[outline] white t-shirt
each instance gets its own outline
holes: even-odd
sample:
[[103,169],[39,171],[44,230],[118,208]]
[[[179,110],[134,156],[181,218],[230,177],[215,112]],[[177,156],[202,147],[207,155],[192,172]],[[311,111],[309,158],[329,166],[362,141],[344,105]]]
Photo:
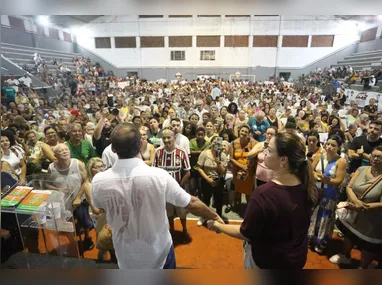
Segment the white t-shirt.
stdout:
[[23,82],[22,83],[28,87],[30,87],[31,83],[32,83],[32,79],[29,77],[22,77],[18,79],[20,80],[19,81]]
[[20,84],[18,80],[16,79],[10,80],[12,79],[9,79],[5,81],[8,82],[9,86],[13,88],[16,91],[14,92],[18,92],[18,85]]
[[16,174],[19,175],[21,174],[20,162],[23,157],[22,153],[18,151],[18,155],[16,155],[11,149],[9,155],[2,155],[4,156],[0,159],[3,161],[4,161],[8,162],[15,171]]
[[105,168],[109,168],[113,166],[114,164],[118,159],[118,155],[112,151],[112,146],[111,144],[105,148],[102,154],[102,160],[105,166]]
[[140,158],[118,160],[111,169],[99,173],[93,178],[91,195],[94,206],[106,210],[107,221],[113,233],[113,242],[120,269],[161,269],[164,265],[172,244],[172,239],[168,229],[168,221],[166,211],[166,202],[179,207],[185,207],[190,203],[191,197],[165,170],[146,165]]

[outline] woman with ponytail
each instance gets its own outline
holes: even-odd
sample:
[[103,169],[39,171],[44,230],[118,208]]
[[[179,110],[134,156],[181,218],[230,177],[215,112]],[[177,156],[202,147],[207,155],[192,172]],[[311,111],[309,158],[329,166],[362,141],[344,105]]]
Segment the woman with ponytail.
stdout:
[[244,240],[244,266],[248,269],[254,268],[269,269],[302,269],[306,263],[308,250],[308,230],[310,222],[311,210],[316,203],[318,194],[314,182],[311,164],[306,157],[306,147],[298,135],[284,132],[276,134],[270,141],[264,154],[264,162],[267,168],[275,172],[272,180],[256,188],[249,199],[243,223],[239,225],[218,224],[213,221],[208,221],[208,228],[219,233],[224,233],[232,237]]

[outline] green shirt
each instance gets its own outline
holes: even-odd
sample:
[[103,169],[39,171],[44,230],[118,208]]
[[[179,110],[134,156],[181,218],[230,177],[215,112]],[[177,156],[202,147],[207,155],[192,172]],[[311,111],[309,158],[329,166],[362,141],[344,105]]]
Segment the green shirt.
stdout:
[[94,149],[90,142],[86,140],[82,140],[80,144],[77,146],[73,146],[70,141],[67,141],[66,143],[70,151],[70,154],[71,158],[75,158],[81,161],[86,165],[91,158],[96,157],[96,154]]
[[16,97],[15,95],[16,93],[14,88],[10,87],[2,87],[2,89],[5,95],[6,95],[6,99],[8,102],[13,101],[15,101]]
[[[209,148],[211,143],[205,140],[204,144],[199,148],[198,144],[197,143],[196,138],[190,140],[190,152],[195,151],[204,151],[204,150]],[[193,167],[196,166],[199,156],[200,155],[193,155],[191,154],[190,162],[191,168],[195,168]]]

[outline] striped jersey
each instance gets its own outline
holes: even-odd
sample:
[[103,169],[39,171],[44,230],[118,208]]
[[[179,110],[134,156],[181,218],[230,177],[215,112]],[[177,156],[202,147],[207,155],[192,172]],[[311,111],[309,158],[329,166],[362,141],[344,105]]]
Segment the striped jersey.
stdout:
[[167,152],[163,146],[158,148],[155,152],[153,164],[154,168],[155,167],[161,168],[165,170],[180,184],[183,176],[182,174],[186,171],[191,170],[188,154],[181,148],[177,147],[171,152]]

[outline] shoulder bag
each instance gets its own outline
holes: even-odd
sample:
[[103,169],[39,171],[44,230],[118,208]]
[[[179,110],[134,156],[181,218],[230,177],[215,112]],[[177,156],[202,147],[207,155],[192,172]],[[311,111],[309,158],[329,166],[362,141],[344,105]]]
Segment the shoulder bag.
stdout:
[[[349,208],[349,202],[341,202],[337,204],[337,206],[336,213],[339,219],[348,223],[352,224],[356,221],[358,214],[358,212],[354,209]],[[380,175],[363,193],[359,198],[359,200],[362,200],[381,180],[382,182],[382,175]]]

